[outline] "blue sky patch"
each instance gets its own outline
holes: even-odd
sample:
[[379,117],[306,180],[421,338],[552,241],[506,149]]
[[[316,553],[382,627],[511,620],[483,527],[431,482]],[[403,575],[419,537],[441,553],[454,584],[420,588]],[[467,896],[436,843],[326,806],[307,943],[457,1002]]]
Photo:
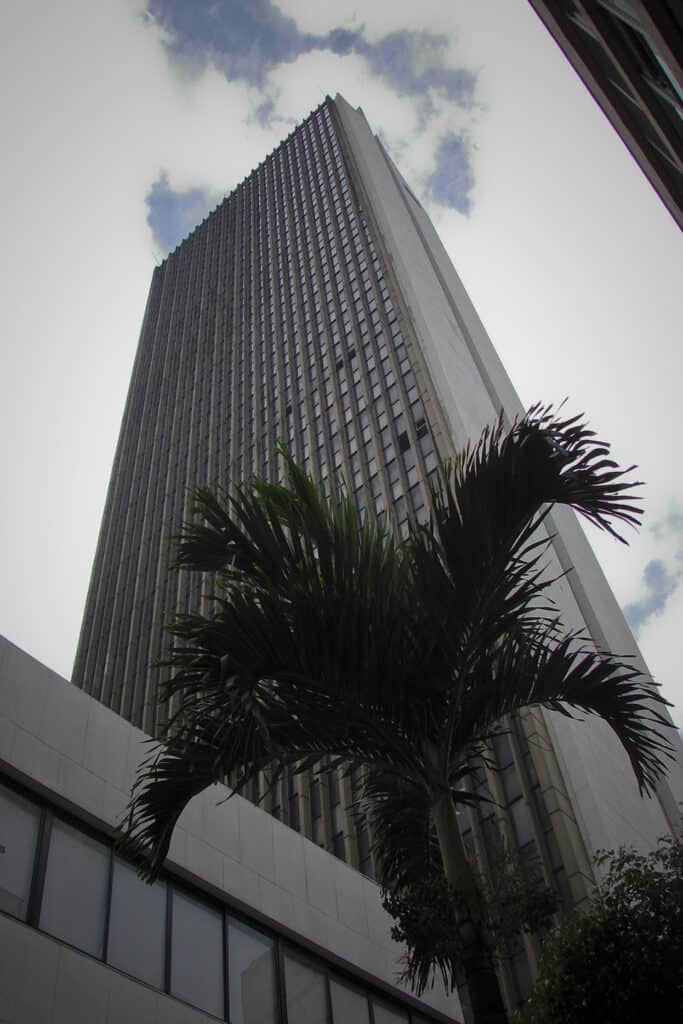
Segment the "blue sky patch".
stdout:
[[148,0],[148,11],[172,37],[166,46],[172,55],[183,57],[202,66],[210,58],[229,80],[240,79],[261,87],[269,70],[279,64],[290,61],[314,47],[314,37],[301,35],[293,19],[286,16],[268,0],[192,0]]
[[162,172],[158,180],[153,183],[145,199],[149,211],[147,221],[151,228],[155,242],[165,254],[173,250],[206,216],[216,205],[221,197],[206,189],[194,188],[184,191],[174,191],[169,185],[166,174]]
[[367,43],[359,37],[354,47],[355,51],[365,57],[373,73],[385,80],[401,95],[424,96],[432,89],[462,106],[468,106],[473,99],[477,77],[465,68],[450,68],[444,65],[443,60],[448,41],[446,37],[425,31],[402,31],[389,34],[373,44]]
[[679,585],[682,573],[680,569],[674,572],[670,571],[660,559],[654,559],[647,564],[643,573],[644,595],[640,600],[628,604],[624,609],[624,616],[636,636],[646,623],[654,616],[660,615],[664,610],[669,599]]
[[293,19],[285,15],[268,0],[182,0],[148,0],[148,11],[170,36],[167,46],[171,54],[203,67],[207,60],[212,60],[229,80],[241,79],[262,89],[269,70],[314,50],[327,50],[338,56],[356,54],[366,59],[370,70],[402,95],[425,96],[432,89],[464,107],[472,103],[476,82],[475,74],[465,68],[448,68],[444,62],[448,44],[448,37],[430,32],[404,30],[388,34],[375,43],[366,42],[362,31],[338,27],[323,35],[301,33]]
[[652,559],[643,570],[642,597],[624,607],[624,616],[636,636],[650,619],[663,613],[669,600],[683,579],[683,514],[676,502],[672,502],[666,514],[648,528],[658,542],[672,538],[676,538],[674,557],[676,564],[673,568],[668,567],[662,559]]
[[448,132],[440,141],[435,152],[435,169],[424,183],[428,196],[435,201],[467,215],[471,212],[472,204],[471,193],[475,182],[470,157],[470,150],[463,136]]

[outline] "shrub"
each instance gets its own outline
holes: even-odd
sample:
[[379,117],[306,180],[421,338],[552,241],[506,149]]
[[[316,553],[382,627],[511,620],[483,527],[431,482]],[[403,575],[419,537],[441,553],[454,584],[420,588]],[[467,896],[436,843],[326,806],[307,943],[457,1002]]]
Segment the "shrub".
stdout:
[[538,976],[526,1007],[514,1016],[515,1024],[642,1024],[643,1020],[660,1021],[682,1019],[683,1009],[683,839],[662,837],[656,850],[645,856],[626,848],[598,854],[596,862],[607,871],[590,906],[563,920],[545,942]]

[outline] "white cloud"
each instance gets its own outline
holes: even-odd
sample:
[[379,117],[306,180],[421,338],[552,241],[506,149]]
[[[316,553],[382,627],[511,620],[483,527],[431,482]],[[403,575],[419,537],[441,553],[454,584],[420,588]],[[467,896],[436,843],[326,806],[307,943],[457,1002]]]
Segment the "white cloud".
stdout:
[[365,19],[361,15],[361,5],[354,0],[338,0],[333,4],[324,4],[317,0],[273,0],[274,6],[278,7],[284,14],[294,19],[300,32],[322,35],[337,27],[352,28],[359,28]]
[[324,4],[317,0],[273,0],[282,12],[295,20],[300,31],[316,34],[323,34],[337,27],[357,29],[363,27],[367,41],[375,41],[388,33],[404,29],[443,32],[452,32],[457,24],[463,6],[468,6],[468,0],[451,0],[450,4],[439,0],[421,0],[420,4],[411,0],[369,0],[362,4],[354,0],[335,0],[335,4]]
[[365,60],[357,55],[337,56],[325,51],[313,51],[300,57],[291,64],[281,66],[271,73],[270,80],[277,91],[277,113],[295,121],[300,120],[309,113],[311,107],[322,101],[327,93],[333,96],[339,91],[352,106],[361,106],[374,130],[382,129],[391,139],[399,140],[412,137],[416,133],[418,125],[416,101],[408,97],[400,97],[381,79],[371,73]]
[[679,589],[670,600],[665,614],[651,619],[644,628],[639,638],[639,645],[654,679],[661,684],[664,696],[673,703],[674,707],[671,711],[674,721],[679,728],[683,728],[683,675],[680,670],[680,624],[683,620],[683,590]]

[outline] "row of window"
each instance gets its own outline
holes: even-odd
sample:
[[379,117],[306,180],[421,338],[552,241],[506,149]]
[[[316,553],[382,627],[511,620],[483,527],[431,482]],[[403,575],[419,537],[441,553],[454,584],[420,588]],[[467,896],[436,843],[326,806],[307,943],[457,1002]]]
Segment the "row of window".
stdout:
[[60,816],[16,789],[0,783],[0,911],[10,914],[129,975],[232,1024],[427,1024],[429,1019],[371,991],[317,960],[169,877],[148,885],[141,881],[133,867],[114,853],[110,843]]
[[[408,353],[375,246],[347,174],[330,110],[326,107],[290,137],[167,262],[145,326],[135,378],[140,405],[126,432],[128,460],[120,479],[131,513],[109,529],[105,543],[111,562],[102,582],[101,621],[93,621],[88,675],[121,690],[123,714],[129,715],[132,700],[140,710],[133,721],[153,731],[154,702],[139,696],[140,681],[149,678],[147,666],[161,656],[161,625],[177,606],[177,583],[168,576],[169,545],[152,559],[158,538],[171,536],[185,514],[186,488],[208,482],[222,486],[258,471],[275,480],[282,469],[275,447],[281,437],[306,470],[321,482],[345,480],[360,509],[378,513],[389,509],[404,536],[411,516],[426,518],[425,480],[437,460]],[[330,306],[337,317],[329,329]]]

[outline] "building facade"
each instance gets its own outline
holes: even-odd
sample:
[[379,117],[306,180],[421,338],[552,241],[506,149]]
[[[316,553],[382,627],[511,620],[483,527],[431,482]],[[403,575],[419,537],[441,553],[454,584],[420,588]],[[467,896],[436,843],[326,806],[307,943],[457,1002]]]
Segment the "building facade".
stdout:
[[679,226],[683,229],[683,7],[675,0],[530,0],[531,4],[607,117]]
[[395,983],[402,949],[390,940],[390,920],[383,909],[375,883],[248,802],[218,786],[194,799],[178,822],[164,875],[151,887],[114,850],[115,829],[123,817],[147,736],[0,636],[0,1020],[14,1024],[203,1024],[220,1019],[236,1024],[448,1024],[461,1020],[458,1000],[438,985],[419,1002]]
[[[502,413],[509,424],[524,410],[424,209],[371,131],[363,115],[340,98],[328,99],[271,154],[154,272],[110,486],[73,676],[76,685],[149,734],[163,722],[156,701],[156,672],[148,667],[164,655],[163,623],[198,606],[202,586],[169,571],[173,534],[186,513],[187,489],[206,484],[226,488],[256,472],[276,480],[280,471],[276,444],[284,439],[298,462],[324,485],[344,480],[362,513],[390,513],[398,531],[405,534],[409,517],[425,518],[430,477],[441,460],[452,457]],[[587,898],[594,883],[592,851],[627,841],[646,849],[678,823],[683,784],[677,775],[654,800],[641,801],[621,747],[601,722],[581,723],[536,711],[514,722],[492,750],[501,771],[481,777],[494,802],[462,819],[466,843],[487,866],[506,842],[538,856],[547,880],[558,888],[567,909]],[[599,647],[637,655],[632,636],[574,516],[560,510],[552,522],[556,576],[555,600],[569,625],[589,630]],[[354,798],[353,780],[312,773],[309,779],[285,778],[264,804],[272,814],[359,871],[372,876],[371,835],[346,810]],[[502,972],[508,1002],[516,1005],[527,991],[538,951],[534,938],[520,938],[519,950]]]

